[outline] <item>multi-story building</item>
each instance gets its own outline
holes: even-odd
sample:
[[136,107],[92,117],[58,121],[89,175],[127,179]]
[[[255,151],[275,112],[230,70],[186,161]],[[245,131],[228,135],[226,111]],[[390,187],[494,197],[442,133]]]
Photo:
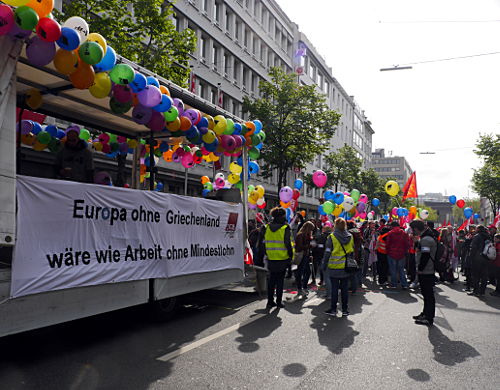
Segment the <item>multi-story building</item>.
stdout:
[[370,167],[374,169],[383,179],[395,179],[401,187],[405,184],[413,171],[405,157],[399,156],[385,156],[385,149],[377,149],[372,154],[371,164]]
[[[316,84],[319,90],[326,95],[330,107],[343,115],[335,135],[332,139],[330,152],[346,144],[354,147],[366,167],[370,166],[373,129],[369,121],[360,107],[335,78],[330,68],[308,39],[288,17],[274,0],[178,0],[174,5],[176,14],[175,18],[176,28],[180,30],[189,28],[196,32],[198,40],[198,49],[192,55],[191,65],[193,77],[190,86],[191,90],[203,98],[221,106],[226,110],[243,118],[242,106],[243,96],[259,97],[258,85],[260,80],[267,78],[269,69],[274,66],[280,67],[287,72],[297,72],[299,81],[305,85]],[[312,209],[320,195],[320,190],[305,186],[304,195],[301,199],[301,205],[309,205]],[[268,193],[277,193],[276,176],[263,181]],[[319,156],[305,169],[308,173],[323,167],[323,158]],[[289,182],[298,174],[290,171]],[[301,59],[298,63],[296,54],[299,50]],[[222,164],[227,169],[228,161]]]

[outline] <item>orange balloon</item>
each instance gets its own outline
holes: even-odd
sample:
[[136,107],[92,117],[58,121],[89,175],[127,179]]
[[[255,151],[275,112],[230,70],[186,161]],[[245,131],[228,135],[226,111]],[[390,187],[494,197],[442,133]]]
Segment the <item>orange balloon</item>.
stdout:
[[166,127],[169,131],[174,132],[178,131],[180,129],[181,123],[180,119],[177,117],[174,121],[166,123]]
[[21,135],[21,142],[26,145],[31,146],[33,146],[37,141],[36,137],[34,134],[30,133],[26,134]]
[[30,0],[26,5],[34,10],[38,15],[41,18],[45,17],[51,13],[53,9],[54,5],[54,0]]
[[189,130],[191,128],[192,124],[190,120],[186,117],[182,116],[180,118],[180,130],[185,131]]
[[256,129],[255,124],[253,122],[247,121],[246,123],[245,121],[245,126],[246,126],[248,130],[247,131],[244,135],[245,135],[245,137],[253,135]]
[[201,184],[204,184],[210,181],[209,177],[207,176],[202,176],[201,179]]
[[160,85],[160,88],[159,88],[163,95],[164,94],[168,96],[170,96],[170,92],[168,88],[162,85]]
[[95,73],[91,65],[89,65],[80,60],[78,64],[77,70],[69,76],[70,80],[75,88],[80,89],[88,89],[94,83]]
[[305,218],[306,216],[306,211],[304,210],[303,209],[300,213],[302,216],[303,217]]
[[286,203],[280,200],[280,206],[286,209],[287,208],[290,206],[290,202]]
[[417,212],[417,208],[415,206],[411,206],[409,210],[411,212],[409,213],[416,214]]
[[163,157],[166,162],[172,162],[173,158],[172,159],[173,153],[173,151],[171,150],[169,150],[163,153]]
[[77,70],[79,61],[79,57],[76,51],[69,51],[61,49],[58,49],[54,57],[53,62],[56,69],[61,73],[65,75],[69,75]]

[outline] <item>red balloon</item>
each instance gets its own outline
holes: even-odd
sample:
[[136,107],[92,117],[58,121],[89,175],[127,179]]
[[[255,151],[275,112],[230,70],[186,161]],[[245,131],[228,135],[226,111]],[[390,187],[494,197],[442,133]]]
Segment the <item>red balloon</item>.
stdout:
[[49,42],[54,42],[58,40],[61,36],[61,27],[58,22],[54,20],[46,17],[40,19],[36,28],[36,32],[39,37],[43,40]]
[[298,189],[294,189],[293,192],[293,199],[296,200],[300,197],[300,191]]
[[456,204],[459,208],[463,208],[465,205],[465,201],[462,199],[461,199],[457,201]]

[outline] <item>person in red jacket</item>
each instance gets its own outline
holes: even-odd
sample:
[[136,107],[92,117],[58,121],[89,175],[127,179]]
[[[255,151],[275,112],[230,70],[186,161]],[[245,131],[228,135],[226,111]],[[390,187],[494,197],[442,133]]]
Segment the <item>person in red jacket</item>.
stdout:
[[496,250],[496,259],[493,263],[493,266],[495,271],[496,287],[495,291],[494,291],[490,293],[491,295],[500,297],[500,233],[496,233],[498,234],[495,234],[494,239]]
[[387,257],[391,276],[391,282],[390,284],[392,288],[397,288],[397,278],[399,274],[399,280],[403,289],[408,289],[408,283],[405,272],[405,264],[406,256],[410,247],[410,240],[407,234],[401,228],[398,221],[393,221],[391,224],[391,230],[386,238]]

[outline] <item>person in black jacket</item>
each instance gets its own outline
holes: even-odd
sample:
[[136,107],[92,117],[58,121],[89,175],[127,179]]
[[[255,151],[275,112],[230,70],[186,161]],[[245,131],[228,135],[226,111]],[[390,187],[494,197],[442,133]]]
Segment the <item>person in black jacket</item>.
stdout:
[[473,239],[471,245],[470,253],[472,265],[472,277],[473,291],[467,294],[477,296],[483,297],[485,293],[489,275],[489,261],[482,253],[485,246],[485,242],[491,238],[486,228],[482,225],[477,225],[477,234]]

